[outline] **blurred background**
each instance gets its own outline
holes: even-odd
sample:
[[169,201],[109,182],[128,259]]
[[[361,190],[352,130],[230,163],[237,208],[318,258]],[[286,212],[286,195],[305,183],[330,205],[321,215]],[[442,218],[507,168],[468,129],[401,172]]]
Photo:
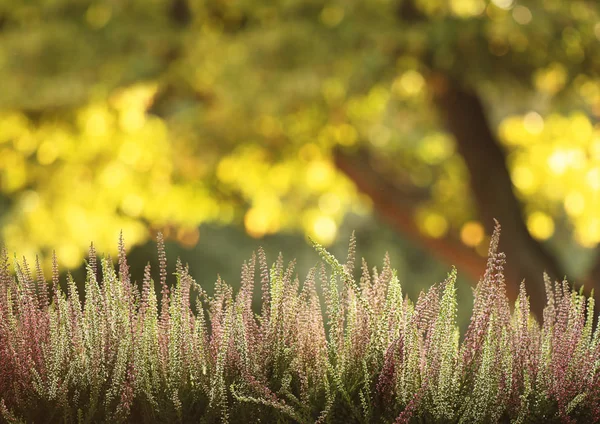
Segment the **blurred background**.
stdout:
[[600,10],[597,0],[124,0],[0,0],[0,237],[9,252],[32,261],[37,253],[48,272],[52,251],[56,249],[62,273],[70,270],[81,282],[83,262],[91,240],[99,251],[115,256],[119,231],[123,231],[135,280],[140,281],[146,261],[156,262],[155,235],[164,232],[171,267],[177,255],[189,263],[192,274],[210,293],[218,272],[229,283],[237,286],[241,264],[261,245],[272,262],[280,250],[286,259],[298,258],[300,279],[319,259],[306,241],[309,235],[343,259],[352,230],[356,231],[359,255],[378,268],[387,250],[408,295],[415,300],[420,290],[443,279],[454,263],[460,275],[459,295],[465,322],[472,300],[470,287],[482,275],[494,217],[503,225],[500,247],[507,253],[507,292],[514,301],[521,279],[526,280],[534,312],[539,314],[544,302],[542,272],[592,288],[600,277]]

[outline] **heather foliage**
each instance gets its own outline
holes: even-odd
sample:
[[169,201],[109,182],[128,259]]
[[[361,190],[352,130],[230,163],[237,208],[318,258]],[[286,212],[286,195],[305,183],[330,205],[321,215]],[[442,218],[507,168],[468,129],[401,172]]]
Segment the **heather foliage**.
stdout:
[[[315,248],[326,263],[311,270],[302,285],[295,275],[293,262],[286,266],[281,256],[270,268],[262,249],[241,267],[241,289],[237,292],[218,278],[214,295],[209,298],[180,262],[176,263],[175,284],[169,291],[163,242],[159,236],[160,300],[147,265],[141,289],[130,278],[123,240],[119,244],[118,271],[109,259],[97,260],[94,248],[90,249],[84,303],[70,277],[66,294],[60,289],[56,265],[53,272],[51,293],[38,263],[32,270],[25,260],[15,263],[15,275],[10,274],[6,251],[0,259],[0,419],[9,422],[289,422],[308,423],[433,422],[437,423],[540,422],[595,422],[600,420],[600,333],[593,329],[593,301],[571,291],[566,282],[545,281],[548,299],[541,326],[531,315],[524,284],[512,311],[504,292],[504,255],[498,251],[499,225],[491,241],[487,270],[474,291],[474,307],[470,325],[461,341],[457,324],[456,269],[413,302],[403,297],[401,285],[386,256],[382,269],[369,269],[363,260],[359,279],[354,277],[355,242],[352,238],[346,263],[341,263],[315,242]],[[255,285],[262,291],[262,311],[256,315],[251,308]]]

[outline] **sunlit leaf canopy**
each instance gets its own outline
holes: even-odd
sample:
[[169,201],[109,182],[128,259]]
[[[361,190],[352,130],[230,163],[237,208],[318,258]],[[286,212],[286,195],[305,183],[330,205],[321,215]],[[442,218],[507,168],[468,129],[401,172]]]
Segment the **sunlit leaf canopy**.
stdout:
[[407,184],[425,189],[431,196],[414,214],[420,229],[431,238],[454,232],[466,244],[485,251],[486,239],[469,192],[468,173],[453,139],[443,128],[431,105],[432,69],[441,70],[480,92],[485,100],[492,123],[508,155],[508,167],[517,193],[525,205],[526,222],[532,235],[542,241],[551,238],[557,225],[567,222],[577,243],[590,248],[600,242],[600,81],[597,71],[600,67],[600,15],[596,1],[515,0],[316,1],[112,0],[96,1],[44,0],[33,2],[2,0],[0,4],[0,166],[2,200],[1,233],[7,248],[29,257],[55,248],[62,266],[76,267],[93,239],[99,251],[112,252],[120,229],[131,246],[149,239],[151,229],[174,228],[173,235],[185,246],[197,243],[199,223],[241,224],[254,237],[286,230],[301,230],[323,244],[331,243],[346,212],[368,213],[371,204],[332,163],[331,149],[365,147],[386,157],[384,172]]

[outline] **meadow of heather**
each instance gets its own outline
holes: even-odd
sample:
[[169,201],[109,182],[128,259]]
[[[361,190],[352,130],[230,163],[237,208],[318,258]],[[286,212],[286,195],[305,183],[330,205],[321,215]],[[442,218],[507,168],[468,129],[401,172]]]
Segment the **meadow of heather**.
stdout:
[[[97,422],[304,423],[591,423],[600,421],[600,332],[593,327],[594,301],[572,291],[568,283],[545,278],[547,301],[542,317],[532,316],[524,283],[514,306],[505,295],[504,254],[498,251],[500,228],[497,224],[489,249],[487,267],[474,292],[473,313],[466,333],[461,335],[457,324],[456,269],[414,300],[407,298],[387,256],[379,268],[355,261],[355,239],[351,239],[347,258],[341,263],[317,243],[313,244],[324,262],[299,279],[293,261],[286,265],[281,255],[271,266],[261,249],[241,266],[241,289],[237,292],[219,279],[211,297],[189,275],[188,268],[178,261],[173,275],[168,275],[162,236],[158,237],[158,263],[161,292],[156,294],[148,263],[141,287],[130,277],[123,239],[119,241],[118,268],[107,258],[98,259],[94,247],[90,248],[84,294],[70,278],[66,294],[61,288],[56,260],[51,281],[47,281],[38,263],[32,266],[24,261],[11,262],[5,249],[0,260],[0,420],[9,423]],[[259,314],[252,310],[253,290],[259,290],[263,301]]]

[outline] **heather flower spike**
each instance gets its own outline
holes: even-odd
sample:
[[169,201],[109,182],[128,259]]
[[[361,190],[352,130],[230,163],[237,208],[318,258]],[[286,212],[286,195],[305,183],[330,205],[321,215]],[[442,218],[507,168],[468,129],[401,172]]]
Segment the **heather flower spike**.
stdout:
[[[353,235],[343,264],[316,242],[312,244],[325,263],[310,270],[302,282],[296,274],[293,261],[286,267],[281,255],[271,267],[262,248],[242,266],[238,291],[219,278],[212,297],[190,276],[188,267],[176,260],[175,273],[169,277],[162,234],[157,236],[160,295],[156,292],[150,262],[145,268],[140,288],[132,282],[123,237],[119,236],[118,270],[109,258],[99,259],[91,244],[82,303],[78,286],[69,275],[65,294],[59,283],[58,259],[53,255],[51,297],[38,260],[33,271],[25,260],[15,262],[13,276],[6,249],[0,255],[0,422],[182,422],[381,423],[600,422],[600,330],[593,326],[594,300],[573,291],[566,282],[554,282],[544,275],[548,303],[539,321],[532,318],[525,283],[521,284],[515,305],[508,305],[504,277],[505,257],[499,250],[500,226],[496,221],[485,272],[474,291],[474,306],[469,328],[461,338],[456,320],[459,304],[456,295],[457,270],[452,268],[445,280],[434,285],[413,301],[403,296],[402,284],[387,254],[379,271],[362,260],[359,282],[355,280],[356,241]],[[263,305],[253,310],[254,290],[260,290]]]

